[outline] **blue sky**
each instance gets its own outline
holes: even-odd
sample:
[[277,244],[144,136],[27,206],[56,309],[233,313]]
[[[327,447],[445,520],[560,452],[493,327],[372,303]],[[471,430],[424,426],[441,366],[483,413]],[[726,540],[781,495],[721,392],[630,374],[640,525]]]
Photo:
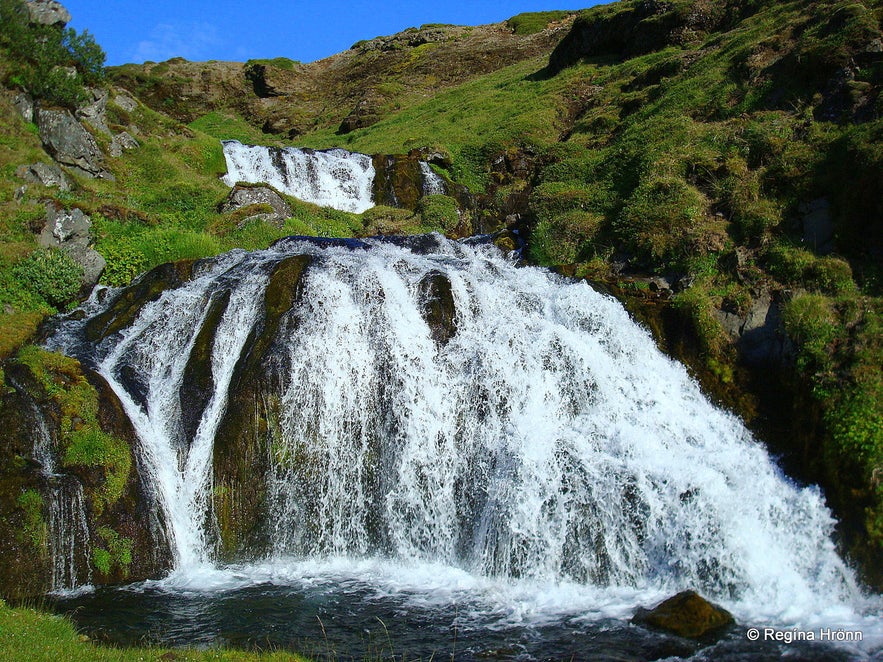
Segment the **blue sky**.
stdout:
[[426,2],[369,0],[309,2],[294,0],[282,3],[259,0],[247,2],[188,0],[61,0],[73,16],[71,27],[91,32],[107,54],[107,65],[116,65],[129,62],[162,61],[177,56],[196,61],[212,59],[242,61],[252,58],[288,57],[306,63],[347,49],[356,41],[389,34],[426,23],[449,23],[471,25],[498,22],[521,12],[581,8],[600,3],[595,0],[577,0],[576,4],[551,0],[520,0],[513,2],[478,0],[471,2]]

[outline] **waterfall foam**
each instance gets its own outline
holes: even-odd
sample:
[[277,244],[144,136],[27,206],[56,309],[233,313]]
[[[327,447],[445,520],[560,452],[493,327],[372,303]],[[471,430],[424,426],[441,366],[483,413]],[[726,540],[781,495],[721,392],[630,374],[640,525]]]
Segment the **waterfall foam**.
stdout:
[[[721,602],[745,620],[808,624],[827,617],[854,618],[867,605],[831,541],[834,523],[818,490],[790,483],[736,418],[710,405],[681,365],[666,358],[614,299],[536,268],[519,268],[488,246],[468,246],[437,238],[423,255],[393,243],[368,240],[369,251],[289,239],[264,252],[228,254],[204,265],[198,277],[145,306],[132,326],[87,351],[121,400],[138,433],[142,455],[162,500],[177,564],[169,586],[213,588],[300,577],[337,558],[344,564],[381,563],[379,591],[416,567],[418,585],[445,567],[455,583],[467,581],[492,596],[491,584],[510,597],[535,590],[536,611],[550,610],[555,586],[567,596],[629,596],[633,604],[692,587]],[[269,475],[254,478],[266,481],[268,556],[259,564],[214,568],[207,529],[211,525],[212,445],[247,335],[260,326],[263,296],[271,266],[297,253],[314,256],[275,340],[272,380],[280,414],[273,426]],[[193,438],[184,438],[180,394],[187,361],[213,302],[225,292],[230,294],[210,352],[214,389]],[[441,341],[426,318],[428,277],[446,279],[455,312],[452,330]],[[51,343],[73,353],[84,352],[76,330],[89,319],[69,322]]]

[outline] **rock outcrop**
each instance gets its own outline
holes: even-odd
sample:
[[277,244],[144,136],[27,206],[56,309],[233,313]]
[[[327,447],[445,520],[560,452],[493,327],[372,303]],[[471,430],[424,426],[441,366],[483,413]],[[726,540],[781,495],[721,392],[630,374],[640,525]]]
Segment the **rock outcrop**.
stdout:
[[20,166],[16,171],[17,176],[31,183],[38,184],[50,188],[56,187],[63,191],[67,191],[71,189],[71,184],[69,179],[61,169],[56,165],[48,164],[39,162],[33,164]]
[[103,157],[95,139],[68,110],[39,108],[36,114],[40,137],[46,151],[59,163],[69,167],[79,174],[91,178],[99,177],[108,178],[112,176],[103,168]]
[[106,262],[102,255],[91,247],[91,219],[78,208],[66,209],[54,202],[48,202],[46,208],[46,222],[38,240],[39,245],[45,248],[57,248],[65,251],[76,262],[83,267],[82,288],[91,289],[98,281],[106,266]]
[[71,19],[71,15],[62,4],[54,0],[28,0],[25,4],[29,13],[29,19],[31,23],[45,25],[51,25],[63,27],[69,23]]
[[[237,186],[233,188],[219,210],[223,213],[228,213],[254,206],[257,213],[247,216],[238,222],[240,228],[251,221],[261,220],[281,228],[287,218],[293,215],[290,207],[277,192],[266,186]],[[271,211],[258,211],[258,206],[269,207]]]

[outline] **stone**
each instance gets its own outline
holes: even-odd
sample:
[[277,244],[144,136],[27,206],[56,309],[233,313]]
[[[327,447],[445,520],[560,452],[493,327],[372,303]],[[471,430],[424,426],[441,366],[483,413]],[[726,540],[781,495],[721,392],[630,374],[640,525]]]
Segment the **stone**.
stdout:
[[113,103],[123,110],[129,113],[133,112],[137,109],[138,105],[137,101],[127,94],[122,93],[118,93],[114,96]]
[[91,219],[78,208],[66,209],[51,201],[46,207],[46,222],[38,240],[39,246],[47,248],[57,248],[63,250],[78,264],[84,269],[81,284],[85,288],[90,289],[96,285],[107,264],[103,256],[91,247]]
[[126,151],[132,150],[140,147],[140,143],[132,136],[128,132],[124,131],[113,137],[109,147],[110,157],[119,158]]
[[[229,213],[248,206],[260,204],[269,205],[274,211],[270,214],[259,214],[261,219],[281,227],[286,219],[292,217],[292,211],[289,205],[282,199],[280,195],[267,186],[236,186],[231,191],[226,200],[221,206],[220,213]],[[250,217],[240,222],[240,226],[255,218]]]
[[89,100],[77,108],[76,113],[77,118],[90,124],[92,127],[110,137],[112,134],[106,123],[106,109],[109,98],[109,93],[106,89],[94,88],[89,88],[87,92],[89,96]]
[[684,638],[699,638],[713,632],[734,624],[733,616],[723,608],[706,600],[692,590],[686,590],[664,601],[652,609],[639,608],[632,619],[631,623],[671,632]]
[[49,25],[54,25],[63,27],[69,23],[71,19],[71,15],[62,4],[54,0],[30,0],[24,3],[29,13],[29,21],[34,24]]
[[40,109],[37,113],[37,123],[41,140],[48,153],[60,164],[72,167],[76,171],[90,178],[109,175],[102,168],[102,155],[94,138],[69,111],[60,109]]
[[14,97],[13,104],[26,122],[34,122],[34,116],[35,108],[33,99],[27,93],[20,93]]
[[35,163],[33,164],[20,166],[16,171],[16,176],[34,184],[39,184],[49,188],[56,187],[63,191],[68,191],[71,187],[70,181],[59,166],[43,163]]

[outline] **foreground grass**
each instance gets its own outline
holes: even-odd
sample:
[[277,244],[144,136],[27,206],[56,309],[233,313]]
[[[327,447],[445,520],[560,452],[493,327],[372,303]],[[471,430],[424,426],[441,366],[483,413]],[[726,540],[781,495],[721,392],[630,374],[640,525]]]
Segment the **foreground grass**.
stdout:
[[278,662],[288,661],[299,662],[306,659],[292,653],[282,652],[260,654],[231,650],[213,650],[201,651],[181,649],[141,648],[115,649],[98,646],[76,632],[71,622],[63,617],[44,613],[26,608],[11,608],[0,600],[0,660],[65,660],[70,662],[133,661],[199,661],[214,660]]

